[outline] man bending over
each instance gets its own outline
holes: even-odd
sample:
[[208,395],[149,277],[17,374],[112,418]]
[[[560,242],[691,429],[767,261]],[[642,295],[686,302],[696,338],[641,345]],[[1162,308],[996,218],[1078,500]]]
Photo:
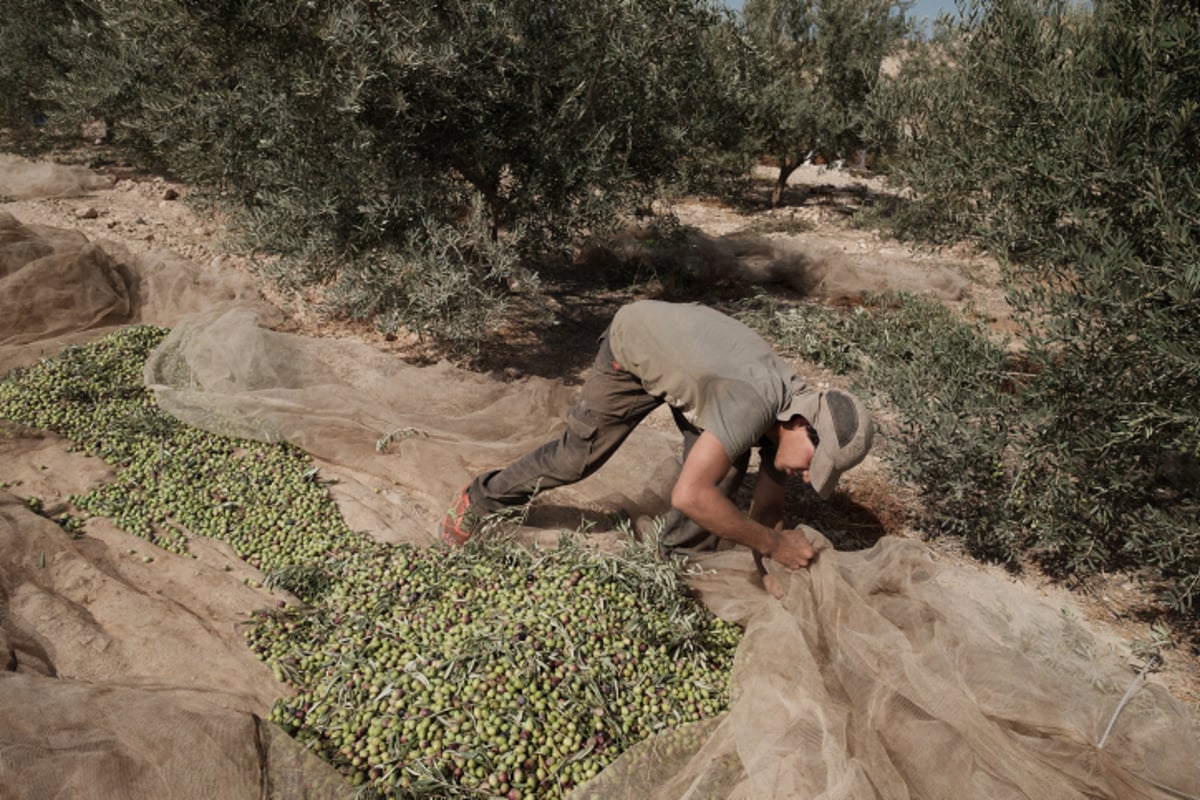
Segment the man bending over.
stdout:
[[[873,422],[859,399],[839,389],[811,389],[759,335],[737,320],[702,305],[639,300],[621,308],[600,340],[599,353],[560,436],[505,467],[478,475],[454,499],[440,530],[448,545],[464,545],[486,515],[528,501],[534,492],[578,482],[600,468],[648,413],[666,402],[684,438],[683,466],[670,496],[673,509],[661,538],[667,546],[688,546],[715,537],[741,544],[791,570],[807,566],[814,557],[813,547],[801,531],[782,528],[786,480],[794,475],[810,483],[820,497],[828,500],[841,474],[861,462],[873,443]],[[733,500],[755,447],[760,448],[761,466],[748,515],[741,512]]]

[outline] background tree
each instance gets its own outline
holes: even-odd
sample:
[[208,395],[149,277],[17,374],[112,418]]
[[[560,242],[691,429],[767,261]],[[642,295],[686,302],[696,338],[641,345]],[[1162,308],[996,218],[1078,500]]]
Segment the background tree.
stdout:
[[6,0],[0,18],[0,124],[20,132],[44,121],[45,113],[50,110],[48,85],[68,68],[62,54],[56,51],[55,44],[60,30],[76,15],[86,13],[84,6],[69,0]]
[[295,256],[276,269],[276,277],[295,283],[324,283],[340,311],[395,327],[402,324],[464,347],[483,334],[504,297],[506,272],[519,262],[567,251],[576,235],[602,233],[668,183],[701,170],[703,156],[737,137],[735,92],[725,78],[732,18],[701,1],[663,0],[615,4],[593,0],[416,3],[368,0],[298,3],[287,0],[192,2],[181,0],[94,0],[94,16],[59,31],[71,61],[53,96],[66,119],[95,115],[108,119],[115,140],[184,179],[223,190],[245,209],[256,245]]
[[864,146],[869,98],[880,80],[880,68],[884,58],[899,47],[912,26],[903,13],[910,4],[888,0],[747,0],[744,7],[745,29],[760,58],[760,82],[754,89],[754,118],[752,124],[763,151],[774,156],[781,171],[771,201],[778,204],[792,172],[811,157],[819,156],[830,162],[848,156]]
[[898,216],[899,230],[944,236],[968,234],[1004,261],[1010,299],[1026,321],[1024,379],[1015,386],[1020,402],[1006,423],[1006,445],[996,456],[1007,480],[993,502],[1007,510],[1008,528],[991,534],[1074,573],[1121,566],[1155,567],[1176,609],[1191,608],[1200,594],[1200,355],[1200,114],[1200,13],[1192,4],[1167,0],[1104,0],[1089,11],[1037,0],[997,0],[965,5],[957,34],[940,43],[943,67],[897,82],[897,115],[909,137],[906,156],[894,172],[915,190],[915,201]]

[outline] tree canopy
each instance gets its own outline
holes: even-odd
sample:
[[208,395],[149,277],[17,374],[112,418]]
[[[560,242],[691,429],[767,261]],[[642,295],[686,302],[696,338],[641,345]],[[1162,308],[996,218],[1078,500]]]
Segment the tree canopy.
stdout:
[[864,146],[868,126],[868,101],[880,79],[883,60],[900,46],[912,27],[904,13],[910,4],[891,0],[746,0],[744,11],[746,32],[760,58],[758,80],[752,90],[754,98],[752,126],[762,151],[774,157],[781,171],[772,201],[778,205],[790,174],[809,158],[819,157],[829,162],[849,157]]

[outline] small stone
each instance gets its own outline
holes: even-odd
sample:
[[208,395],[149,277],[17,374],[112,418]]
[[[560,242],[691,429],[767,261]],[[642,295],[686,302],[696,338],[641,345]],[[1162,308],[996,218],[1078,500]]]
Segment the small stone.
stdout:
[[99,215],[99,211],[93,207],[89,207],[77,210],[76,217],[80,219],[96,219]]
[[172,187],[168,187],[163,193],[162,198],[169,201],[176,200],[179,196],[178,191]]

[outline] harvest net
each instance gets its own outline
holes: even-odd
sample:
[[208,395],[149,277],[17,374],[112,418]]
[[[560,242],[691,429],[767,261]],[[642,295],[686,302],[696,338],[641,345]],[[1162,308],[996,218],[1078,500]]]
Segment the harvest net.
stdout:
[[0,153],[0,199],[58,198],[80,196],[95,190],[109,188],[114,184],[112,178],[101,175],[85,167],[27,160],[15,155]]
[[[658,733],[627,751],[570,796],[574,798],[1200,798],[1200,728],[1193,713],[1160,687],[1132,673],[1121,654],[1066,615],[1000,578],[938,562],[921,543],[886,537],[868,551],[836,552],[813,530],[824,550],[812,569],[778,576],[786,592],[780,601],[764,592],[749,554],[735,549],[692,558],[688,580],[710,610],[744,629],[732,672],[729,709],[720,716]],[[555,433],[572,392],[556,382],[534,378],[506,384],[444,364],[418,368],[361,344],[274,331],[274,316],[243,278],[204,272],[170,254],[131,255],[115,244],[89,242],[76,233],[27,226],[0,213],[0,371],[33,363],[70,343],[143,321],[173,328],[144,367],[159,406],[191,426],[229,436],[293,443],[341,473],[343,502],[369,507],[378,538],[424,546],[434,542],[434,526],[451,494],[478,470],[504,464]],[[334,771],[262,719],[272,696],[288,691],[247,657],[234,617],[262,595],[246,594],[220,605],[220,574],[201,559],[164,576],[118,560],[113,539],[73,540],[6,492],[0,494],[0,797],[336,797],[349,791]],[[547,544],[584,519],[600,526],[608,513],[661,513],[678,461],[676,437],[648,424],[596,476],[540,497],[519,525],[521,540]]]

